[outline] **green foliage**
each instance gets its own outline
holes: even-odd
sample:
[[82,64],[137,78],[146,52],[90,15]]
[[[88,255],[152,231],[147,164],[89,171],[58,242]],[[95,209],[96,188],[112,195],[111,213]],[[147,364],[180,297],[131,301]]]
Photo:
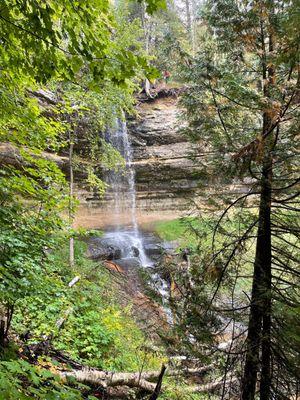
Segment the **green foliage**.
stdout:
[[[53,246],[52,238],[64,227],[62,219],[63,212],[69,205],[66,193],[67,184],[63,173],[57,166],[49,152],[56,152],[66,144],[66,134],[76,127],[84,116],[93,116],[91,124],[93,128],[91,137],[96,138],[100,129],[121,114],[121,110],[129,111],[132,107],[132,96],[135,86],[134,80],[144,74],[148,68],[148,62],[137,42],[132,40],[135,27],[119,24],[109,0],[94,0],[88,4],[71,1],[11,1],[3,0],[0,12],[1,47],[0,52],[0,108],[0,140],[8,153],[0,167],[0,190],[1,264],[0,268],[1,304],[12,306],[30,292],[34,295],[42,292],[43,284],[52,273],[51,267],[45,252]],[[104,155],[108,147],[102,141],[99,146],[91,146],[91,162],[88,166],[88,182],[91,188],[102,191],[106,188],[96,175],[95,165],[101,158],[102,166],[110,167],[115,163],[121,164],[120,159],[113,151],[112,156]],[[60,94],[54,102],[42,107],[35,94],[43,83],[53,87]],[[155,9],[155,2],[151,1],[150,9]]]
[[[48,264],[45,262],[46,258],[45,250],[54,246],[51,235],[62,226],[61,217],[52,211],[53,204],[57,206],[57,212],[59,212],[59,205],[58,198],[54,201],[50,196],[51,191],[45,191],[48,197],[42,198],[36,205],[27,206],[23,206],[14,199],[10,190],[17,186],[18,190],[28,194],[28,192],[38,196],[42,195],[36,187],[16,173],[13,177],[12,172],[9,177],[1,180],[1,185],[0,189],[3,196],[2,198],[5,206],[0,209],[1,236],[1,279],[0,283],[1,291],[0,299],[2,304],[5,303],[13,304],[20,298],[30,293],[33,295],[43,285],[44,275],[47,274]],[[14,190],[15,196],[17,196],[17,190]],[[65,199],[61,199],[62,203]]]
[[[52,273],[45,277],[43,289],[38,295],[25,297],[23,301],[19,301],[13,325],[13,329],[18,332],[30,332],[31,336],[30,342],[41,340],[44,335],[54,334],[54,346],[68,354],[74,359],[88,365],[102,369],[136,371],[142,363],[146,369],[159,368],[162,359],[146,349],[144,335],[134,321],[129,307],[121,309],[119,305],[119,300],[114,290],[114,284],[110,275],[103,267],[85,258],[86,244],[76,240],[75,259],[76,270],[70,271],[68,265],[68,253],[66,247],[57,241],[58,250],[53,252],[48,256],[52,266]],[[73,278],[75,273],[80,275],[80,280],[74,287],[70,288],[66,285]],[[66,318],[63,328],[59,331],[56,325],[57,320],[62,317]]]
[[64,385],[59,377],[48,370],[37,366],[33,366],[24,360],[20,359],[19,360],[9,361],[4,361],[0,362],[0,398],[7,400],[23,400],[38,399],[52,400],[56,399],[69,400],[83,399],[79,390]]
[[168,9],[161,13],[153,19],[152,23],[155,27],[155,38],[150,45],[150,52],[154,57],[154,64],[161,72],[168,70],[171,74],[171,80],[181,80],[181,66],[187,59],[191,44],[188,37],[184,24],[177,12],[176,12],[175,7],[169,6]]
[[[58,233],[66,228],[62,216],[69,203],[66,193],[67,184],[64,175],[53,160],[59,158],[52,155],[66,145],[66,135],[74,129],[79,136],[78,128],[86,118],[90,118],[90,163],[87,168],[89,186],[102,192],[106,188],[96,174],[96,165],[119,168],[123,161],[102,141],[97,142],[98,132],[124,113],[132,110],[133,94],[138,79],[145,74],[153,75],[153,70],[137,42],[133,40],[136,26],[119,22],[109,0],[93,0],[86,3],[75,1],[37,0],[4,0],[1,5],[0,16],[1,45],[0,52],[0,142],[5,154],[0,167],[0,296],[1,312],[8,310],[16,312],[13,324],[16,335],[29,330],[32,335],[31,341],[42,339],[43,335],[54,334],[57,347],[69,352],[72,356],[89,364],[103,367],[137,369],[137,359],[143,355],[142,346],[144,337],[133,321],[128,310],[123,313],[115,304],[116,300],[107,288],[109,279],[104,270],[94,272],[95,266],[83,259],[83,249],[78,248],[77,265],[81,278],[78,288],[71,289],[66,286],[73,276],[66,263],[53,250],[63,242],[57,240]],[[7,399],[73,399],[82,398],[79,391],[66,386],[44,368],[9,359],[0,363],[0,397]],[[43,106],[35,92],[47,87],[51,88],[56,99]],[[57,318],[71,312],[62,335],[58,335]],[[152,0],[147,3],[148,11],[153,11],[165,2]],[[64,248],[64,260],[67,253]]]
[[[289,307],[282,301],[278,301],[275,306],[274,313],[275,317],[280,321],[282,320],[282,315],[284,315],[284,319],[281,324],[277,327],[278,331],[278,340],[280,347],[284,349],[284,353],[280,355],[282,356],[286,364],[288,370],[294,375],[298,376],[300,372],[300,356],[299,352],[300,340],[300,329],[299,322],[300,308],[299,306],[293,307]],[[299,288],[294,288],[296,289],[289,293],[293,299],[299,298]]]
[[164,390],[160,396],[161,400],[217,400],[218,397],[210,394],[200,393],[189,393],[190,385],[186,382],[178,380],[173,382],[170,378],[163,380],[167,387],[166,390]]
[[[105,141],[105,131],[115,129],[117,121],[125,119],[125,113],[133,114],[134,93],[139,87],[139,79],[146,73],[147,65],[144,52],[140,43],[137,39],[140,29],[136,21],[128,24],[124,17],[115,12],[116,26],[112,44],[123,49],[133,49],[137,59],[128,51],[127,58],[131,58],[135,69],[134,80],[128,75],[121,84],[117,84],[113,77],[106,76],[100,85],[94,78],[90,71],[85,68],[77,75],[77,82],[62,82],[52,81],[49,86],[58,101],[59,119],[65,122],[68,127],[68,136],[63,132],[61,139],[62,144],[61,151],[69,152],[67,146],[74,145],[74,154],[71,161],[76,180],[76,173],[85,173],[87,177],[85,181],[88,189],[95,192],[101,197],[104,193],[107,186],[100,178],[103,173],[103,169],[121,169],[124,165],[124,161],[118,152],[110,144]],[[118,74],[123,73],[118,65],[117,70]]]
[[[0,17],[1,31],[5,40],[5,45],[1,47],[1,53],[2,66],[10,73],[26,74],[42,82],[47,82],[50,78],[55,77],[66,80],[73,80],[80,69],[84,64],[91,71],[94,80],[108,79],[118,83],[123,83],[126,78],[132,78],[135,74],[135,66],[140,63],[147,65],[145,58],[136,55],[135,51],[118,45],[114,40],[114,32],[117,27],[110,2],[106,0],[94,0],[88,4],[70,1],[32,1],[22,2],[5,0],[2,5]],[[148,4],[149,10],[153,11],[163,4],[162,0],[158,2],[152,0]]]

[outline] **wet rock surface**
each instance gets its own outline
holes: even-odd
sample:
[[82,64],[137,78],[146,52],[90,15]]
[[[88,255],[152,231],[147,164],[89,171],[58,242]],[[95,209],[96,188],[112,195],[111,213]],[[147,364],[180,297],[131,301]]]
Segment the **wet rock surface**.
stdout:
[[119,246],[104,238],[94,238],[90,240],[88,250],[88,257],[94,260],[110,260],[119,259],[121,256],[121,249]]
[[[147,291],[142,276],[142,271],[146,272],[147,276],[152,276],[153,281],[157,286],[160,291],[160,283],[154,267],[155,263],[162,257],[163,251],[163,245],[160,240],[156,235],[149,233],[143,233],[139,239],[134,236],[132,231],[126,231],[120,232],[107,232],[101,237],[96,237],[88,239],[88,253],[89,257],[96,261],[102,261],[98,268],[107,268],[111,273],[111,281],[116,288],[119,295],[120,304],[124,306],[131,305],[133,313],[137,321],[148,334],[158,340],[157,334],[160,329],[168,329],[167,316],[165,311],[161,304],[160,304],[147,295]],[[143,251],[146,256],[146,258],[140,258]],[[147,265],[144,264],[146,259]],[[142,244],[143,248],[139,248]]]
[[141,265],[139,259],[135,257],[131,257],[133,258],[119,259],[114,260],[115,264],[116,264],[120,267],[121,267],[124,272],[129,272],[132,268],[137,269],[141,267]]
[[163,244],[161,240],[155,235],[151,233],[143,233],[143,239],[144,249],[147,256],[154,261],[158,261],[162,256],[164,252]]
[[[161,241],[159,237],[152,233],[147,232],[143,232],[139,238],[135,237],[133,233],[126,230],[122,232],[109,232],[100,237],[93,237],[88,240],[88,257],[94,260],[112,260],[121,265],[131,263],[135,265],[143,266],[141,264],[146,261],[147,264],[151,264],[158,261],[162,256],[169,245]],[[144,259],[141,260],[142,253],[150,259]]]

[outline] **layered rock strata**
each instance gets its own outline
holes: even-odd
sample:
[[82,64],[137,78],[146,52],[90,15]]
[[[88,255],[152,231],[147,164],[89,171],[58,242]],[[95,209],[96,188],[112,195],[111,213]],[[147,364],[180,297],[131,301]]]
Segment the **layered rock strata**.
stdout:
[[[175,218],[184,210],[188,209],[189,199],[193,197],[197,188],[197,167],[189,157],[195,152],[195,148],[180,131],[179,110],[176,94],[172,93],[168,96],[141,102],[137,107],[137,117],[127,121],[128,132],[133,150],[133,163],[135,170],[136,194],[136,208],[139,222],[145,222],[162,218]],[[111,195],[109,189],[103,199],[87,193],[78,185],[77,192],[81,200],[81,206],[75,222],[79,225],[99,226],[109,224],[110,203]],[[124,219],[120,222],[125,224],[128,216],[124,215]]]

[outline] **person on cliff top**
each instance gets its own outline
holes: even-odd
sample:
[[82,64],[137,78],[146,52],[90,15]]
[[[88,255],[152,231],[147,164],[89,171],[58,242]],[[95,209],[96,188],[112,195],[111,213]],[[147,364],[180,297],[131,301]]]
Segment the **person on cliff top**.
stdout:
[[168,70],[165,70],[163,73],[163,77],[165,81],[166,84],[169,82],[171,74],[170,73]]

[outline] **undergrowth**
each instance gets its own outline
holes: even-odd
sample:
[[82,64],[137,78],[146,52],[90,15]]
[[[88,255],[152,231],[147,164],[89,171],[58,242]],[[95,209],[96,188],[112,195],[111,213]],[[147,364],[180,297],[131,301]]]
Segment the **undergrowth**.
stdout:
[[[87,244],[79,240],[75,240],[75,267],[71,269],[68,262],[68,244],[66,238],[57,238],[57,249],[44,254],[48,272],[38,292],[25,297],[16,304],[12,325],[12,340],[0,364],[0,399],[17,400],[38,398],[43,399],[80,399],[84,385],[76,385],[73,389],[65,385],[55,374],[55,361],[39,358],[36,365],[28,363],[24,351],[24,337],[27,345],[33,345],[51,337],[53,347],[86,366],[107,370],[132,372],[140,370],[141,366],[146,370],[159,369],[165,359],[159,351],[150,350],[152,346],[142,330],[138,327],[131,312],[130,304],[124,308],[120,306],[117,295],[117,291],[111,275],[101,264],[89,260],[86,256]],[[69,282],[77,275],[80,279],[73,287],[68,287]],[[58,328],[59,318],[64,320],[62,327]]]
[[[81,241],[75,241],[75,268],[71,271],[68,262],[67,246],[58,245],[58,249],[48,256],[53,266],[52,274],[45,277],[45,285],[38,296],[24,298],[18,305],[18,309],[14,319],[13,327],[16,332],[29,333],[29,343],[35,342],[50,334],[54,337],[53,344],[55,348],[69,354],[71,358],[87,365],[103,369],[110,369],[118,371],[138,371],[143,359],[144,368],[157,368],[161,363],[160,358],[153,354],[145,353],[145,335],[136,324],[131,313],[130,305],[124,308],[120,307],[111,275],[103,266],[90,260],[85,257],[87,245]],[[68,287],[68,283],[76,276],[80,276],[80,280],[72,287]],[[57,329],[57,321],[60,317],[66,319],[61,329]]]

